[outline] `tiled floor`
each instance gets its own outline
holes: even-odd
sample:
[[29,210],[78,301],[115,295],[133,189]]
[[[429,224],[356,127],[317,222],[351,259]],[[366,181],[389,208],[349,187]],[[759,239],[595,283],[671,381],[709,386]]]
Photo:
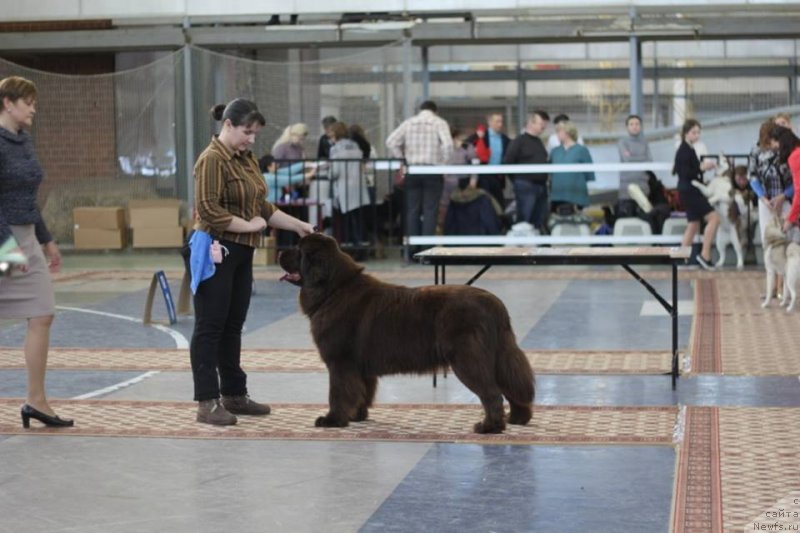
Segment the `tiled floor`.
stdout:
[[[674,524],[673,497],[683,494],[675,484],[684,445],[486,445],[420,442],[304,441],[0,435],[0,532],[281,531],[436,531],[637,532],[713,530],[684,519]],[[520,345],[526,349],[601,350],[649,350],[669,348],[669,320],[646,311],[650,295],[624,273],[604,272],[596,279],[585,271],[526,276],[522,268],[495,268],[476,284],[495,293],[507,304]],[[140,324],[149,273],[155,266],[173,272],[181,266],[176,257],[164,255],[120,257],[66,256],[66,266],[77,272],[93,266],[121,270],[143,267],[140,273],[121,282],[117,276],[71,276],[56,284],[58,306],[78,309],[59,311],[53,330],[53,347],[121,348],[172,348],[192,334],[192,318],[183,316],[171,333]],[[537,405],[550,406],[656,407],[685,405],[759,408],[783,407],[782,415],[797,420],[800,392],[797,376],[729,376],[706,374],[683,376],[674,392],[666,375],[549,375],[537,377]],[[189,402],[192,394],[191,374],[185,371],[160,371],[116,390],[106,389],[143,375],[144,371],[50,370],[47,383],[52,398],[67,398],[96,393],[99,400]],[[297,312],[297,288],[277,281],[277,270],[260,270],[242,345],[248,348],[313,348],[306,318]],[[249,390],[256,399],[281,404],[319,404],[327,401],[327,375],[322,372],[250,372]],[[429,377],[390,377],[380,382],[378,404],[475,404],[476,398],[451,375],[433,388]],[[410,286],[431,283],[431,269],[388,262],[367,264],[367,269]],[[0,367],[0,398],[19,398],[24,395],[25,371]],[[0,346],[20,346],[25,332],[21,324],[0,324]],[[680,350],[691,348],[692,312],[680,317]],[[693,273],[682,272],[679,299],[694,300]],[[664,291],[667,283],[659,272],[652,272],[655,286]],[[719,512],[739,516],[722,501]],[[165,319],[164,309],[156,307],[156,319]],[[455,271],[448,280],[457,283],[460,274]],[[798,462],[797,452],[784,460]],[[736,420],[736,408],[725,415]]]

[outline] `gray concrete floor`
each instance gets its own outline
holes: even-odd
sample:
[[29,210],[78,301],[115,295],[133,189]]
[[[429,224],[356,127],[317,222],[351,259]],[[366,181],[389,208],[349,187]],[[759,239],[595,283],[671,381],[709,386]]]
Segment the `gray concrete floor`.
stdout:
[[[359,531],[527,531],[546,532],[577,531],[651,532],[668,530],[675,457],[672,447],[644,446],[485,446],[461,444],[248,441],[12,436],[0,436],[0,532],[192,532],[241,531],[340,532]],[[497,294],[508,306],[516,334],[524,348],[597,349],[667,349],[670,321],[640,313],[650,295],[634,281],[532,281],[485,279],[476,284]],[[800,385],[795,378],[744,378],[708,376],[680,380],[678,391],[671,391],[668,376],[547,376],[538,376],[537,403],[544,405],[707,405],[800,406]],[[191,338],[192,318],[182,318],[170,333],[134,322],[141,315],[147,282],[73,281],[56,284],[58,306],[78,309],[59,311],[52,333],[52,346],[174,348],[178,338]],[[260,280],[251,306],[242,345],[253,348],[313,348],[306,318],[297,312],[297,289],[283,282]],[[274,374],[250,372],[248,385],[254,399],[277,403],[324,403],[327,399],[327,376],[323,373]],[[476,397],[451,375],[433,389],[430,378],[401,376],[382,379],[376,401],[390,403],[476,403]],[[118,399],[189,401],[193,393],[189,372],[162,372],[104,397]],[[180,259],[171,254],[66,255],[65,269],[181,269]],[[73,397],[130,379],[141,372],[51,371],[47,379],[51,397]],[[402,272],[409,286],[431,283],[431,269],[390,262],[367,263],[367,270]],[[26,378],[22,370],[0,370],[0,397],[23,397]],[[25,331],[20,323],[0,323],[0,346],[20,346]],[[680,345],[687,346],[691,316],[681,317]],[[691,285],[681,283],[680,299],[693,299]]]

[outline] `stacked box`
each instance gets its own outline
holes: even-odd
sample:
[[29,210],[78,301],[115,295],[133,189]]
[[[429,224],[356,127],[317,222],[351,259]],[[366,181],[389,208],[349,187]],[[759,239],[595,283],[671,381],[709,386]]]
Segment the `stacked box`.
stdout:
[[268,266],[277,264],[277,246],[275,237],[263,237],[260,244],[255,250],[253,262],[254,266]]
[[182,246],[184,241],[184,227],[180,222],[180,214],[181,204],[180,200],[130,200],[128,207],[128,215],[133,234],[133,248],[172,248]]
[[123,207],[77,207],[73,209],[74,233],[74,248],[83,250],[124,249],[127,245],[127,230],[125,218],[125,213]]

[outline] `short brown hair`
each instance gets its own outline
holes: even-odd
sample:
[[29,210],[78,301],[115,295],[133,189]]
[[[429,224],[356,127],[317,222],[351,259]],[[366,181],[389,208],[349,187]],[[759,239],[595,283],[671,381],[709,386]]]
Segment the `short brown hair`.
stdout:
[[336,122],[330,126],[330,131],[336,140],[339,140],[348,137],[348,128],[344,123],[339,121],[340,122]]
[[761,124],[759,131],[759,138],[758,145],[761,150],[766,150],[770,149],[770,132],[776,125],[773,118],[769,118]]
[[7,97],[11,102],[15,102],[20,99],[24,99],[27,103],[37,99],[37,89],[33,82],[24,78],[16,76],[11,76],[0,81],[0,102]]

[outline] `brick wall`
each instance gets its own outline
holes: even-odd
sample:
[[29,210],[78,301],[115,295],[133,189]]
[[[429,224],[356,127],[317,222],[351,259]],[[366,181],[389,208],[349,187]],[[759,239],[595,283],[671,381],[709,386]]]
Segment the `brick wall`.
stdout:
[[62,186],[71,181],[98,178],[112,178],[116,176],[115,109],[114,82],[112,76],[101,75],[114,72],[114,54],[61,54],[8,56],[3,59],[28,68],[18,68],[7,63],[0,63],[0,77],[19,75],[32,79],[38,88],[37,114],[33,129],[35,148],[46,175],[43,198],[50,188]]

